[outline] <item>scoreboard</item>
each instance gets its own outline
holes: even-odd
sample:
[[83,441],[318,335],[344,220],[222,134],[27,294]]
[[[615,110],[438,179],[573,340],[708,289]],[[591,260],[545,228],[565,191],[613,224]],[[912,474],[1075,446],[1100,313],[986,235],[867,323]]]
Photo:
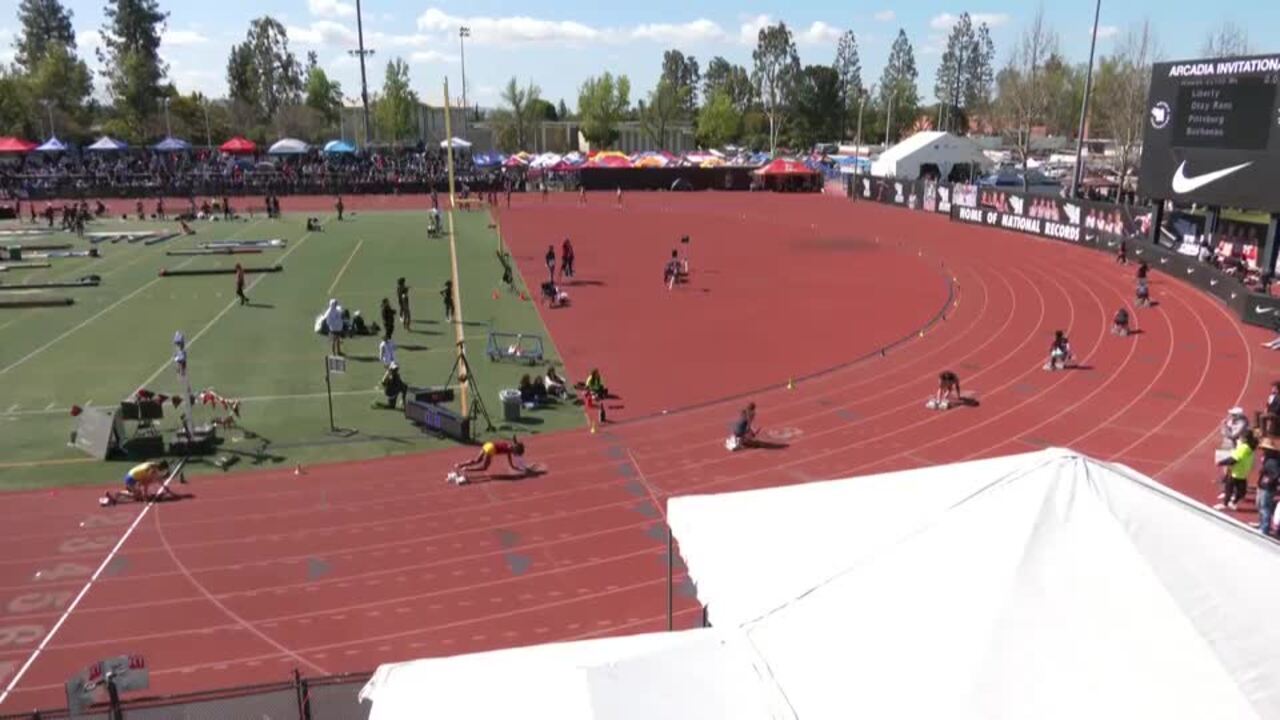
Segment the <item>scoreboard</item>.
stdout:
[[1139,176],[1139,192],[1149,198],[1268,211],[1280,211],[1280,55],[1157,63],[1153,67]]

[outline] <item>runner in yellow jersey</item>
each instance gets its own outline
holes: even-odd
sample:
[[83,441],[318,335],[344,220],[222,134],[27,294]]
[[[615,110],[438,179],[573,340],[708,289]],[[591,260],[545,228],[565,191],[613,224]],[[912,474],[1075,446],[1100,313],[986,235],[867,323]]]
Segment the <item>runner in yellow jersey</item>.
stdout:
[[100,504],[104,505],[113,505],[122,500],[129,499],[138,502],[145,502],[167,496],[174,497],[173,492],[163,484],[168,475],[170,467],[166,460],[144,462],[135,466],[126,473],[124,480],[125,491],[121,493],[106,492]]

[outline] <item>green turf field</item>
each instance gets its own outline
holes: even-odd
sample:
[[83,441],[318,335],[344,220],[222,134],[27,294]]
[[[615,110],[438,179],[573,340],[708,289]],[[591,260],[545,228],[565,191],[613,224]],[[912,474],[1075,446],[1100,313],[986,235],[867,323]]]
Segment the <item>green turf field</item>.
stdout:
[[[444,322],[439,290],[449,274],[449,241],[427,238],[425,213],[359,213],[341,224],[328,217],[323,232],[306,234],[302,216],[197,225],[198,234],[154,245],[101,243],[101,259],[52,259],[50,269],[0,273],[3,284],[71,279],[93,272],[104,277],[100,288],[41,292],[73,295],[75,306],[0,311],[0,489],[115,482],[133,459],[97,462],[67,444],[74,424],[68,409],[74,404],[110,407],[142,385],[158,393],[178,394],[180,388],[171,362],[173,333],[181,329],[188,339],[190,371],[194,391],[209,388],[226,397],[242,399],[240,429],[223,432],[219,454],[239,458],[230,471],[399,454],[450,445],[413,428],[399,411],[372,408],[383,369],[377,359],[377,336],[347,340],[348,373],[334,377],[334,408],[338,426],[358,431],[349,437],[329,433],[324,367],[329,341],[313,332],[313,324],[331,296],[380,324],[379,302],[385,296],[395,304],[394,282],[402,274],[409,282],[415,322],[413,332],[395,331],[401,374],[410,385],[443,384],[453,364],[453,327]],[[497,425],[503,428],[497,394],[537,368],[489,361],[484,353],[488,329],[543,334],[550,359],[559,360],[533,305],[505,291],[492,298],[502,276],[495,252],[499,242],[486,213],[460,213],[455,217],[462,308],[469,355],[484,402]],[[238,260],[248,267],[284,264],[283,273],[247,276],[251,306],[237,305],[231,275],[161,278],[159,269],[230,267]],[[287,239],[286,248],[239,256],[167,257],[165,252],[223,239],[266,240]],[[566,406],[526,413],[521,425],[504,428],[532,434],[582,424],[581,410]],[[91,225],[89,232],[149,229],[176,224],[105,221]],[[69,235],[46,238],[0,237],[0,244],[66,241]],[[180,415],[169,407],[163,426],[176,428]],[[196,472],[223,472],[209,464],[195,465]],[[211,419],[212,411],[200,409],[196,422]]]

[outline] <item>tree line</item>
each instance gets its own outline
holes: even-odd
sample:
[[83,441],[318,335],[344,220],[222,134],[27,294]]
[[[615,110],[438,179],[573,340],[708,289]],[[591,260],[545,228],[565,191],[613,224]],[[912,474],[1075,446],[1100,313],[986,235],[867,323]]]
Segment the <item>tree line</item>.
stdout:
[[[934,79],[932,104],[923,104],[915,50],[904,29],[898,31],[878,80],[864,83],[858,38],[850,29],[839,37],[831,63],[802,65],[792,29],[782,22],[760,29],[748,66],[715,55],[703,66],[697,58],[674,49],[665,51],[657,84],[633,103],[630,78],[606,71],[581,83],[574,108],[544,99],[537,83],[512,78],[500,92],[500,104],[485,117],[501,150],[531,149],[541,122],[573,119],[591,144],[605,148],[617,141],[619,123],[635,120],[656,146],[666,146],[671,128],[692,126],[702,147],[802,148],[833,141],[893,142],[921,129],[1002,133],[1025,154],[1035,133],[1075,134],[1085,85],[1086,64],[1069,62],[1061,53],[1057,34],[1038,10],[999,63],[989,27],[964,13],[951,25]],[[250,21],[243,40],[230,48],[225,69],[227,96],[215,99],[177,89],[159,52],[168,17],[156,0],[106,0],[98,58],[105,71],[97,78],[78,54],[72,12],[58,0],[20,0],[13,62],[0,70],[0,133],[45,138],[53,128],[63,138],[84,139],[103,133],[140,143],[168,133],[196,141],[220,142],[235,134],[262,142],[284,135],[316,140],[337,135],[363,137],[360,114],[343,114],[344,89],[321,68],[313,51],[302,60],[291,50],[286,27],[268,14]],[[1160,57],[1159,44],[1145,21],[1119,36],[1095,67],[1090,136],[1114,138],[1125,151],[1140,143],[1150,64]],[[411,86],[409,65],[398,56],[386,63],[381,85],[371,96],[372,136],[382,142],[416,142],[419,98]],[[1249,52],[1247,32],[1227,22],[1208,33],[1200,50],[1206,56],[1221,57]],[[359,126],[343,128],[344,121],[356,120]],[[95,99],[95,83],[104,93]]]

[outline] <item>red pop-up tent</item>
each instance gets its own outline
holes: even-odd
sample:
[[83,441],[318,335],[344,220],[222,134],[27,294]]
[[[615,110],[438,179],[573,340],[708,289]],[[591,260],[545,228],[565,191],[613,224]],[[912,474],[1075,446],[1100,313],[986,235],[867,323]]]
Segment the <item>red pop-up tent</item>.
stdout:
[[0,137],[0,153],[27,153],[33,151],[38,145],[15,137]]
[[754,175],[759,179],[759,184],[767,188],[780,191],[812,191],[821,189],[821,174],[800,161],[786,158],[777,158],[766,165],[754,171]]
[[224,153],[231,154],[252,154],[257,151],[257,147],[255,143],[245,138],[237,136],[227,141],[220,146],[219,150]]
[[795,177],[816,175],[820,173],[797,160],[784,158],[778,158],[753,172],[757,175],[768,177],[774,176]]

